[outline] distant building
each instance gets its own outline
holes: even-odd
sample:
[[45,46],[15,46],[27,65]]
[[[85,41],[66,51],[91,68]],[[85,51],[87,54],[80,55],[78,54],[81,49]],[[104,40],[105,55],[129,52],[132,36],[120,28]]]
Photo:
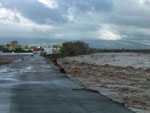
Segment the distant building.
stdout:
[[53,53],[54,54],[60,54],[60,48],[54,48],[52,49]]
[[[10,51],[19,51],[17,52],[26,51],[27,52],[32,51],[33,48],[28,47],[30,46],[24,45],[20,45],[19,46],[18,41],[11,41],[11,42],[5,45],[6,44],[0,44],[1,51],[2,49],[5,53],[6,50],[7,52]],[[35,46],[35,48],[36,48],[36,47]]]
[[59,45],[53,45],[52,48],[53,54],[60,54],[60,52],[61,46]]
[[19,45],[19,49],[20,48],[25,51],[30,51],[32,49],[28,47],[29,46],[23,45]]
[[9,50],[14,50],[18,48],[19,48],[18,41],[11,41],[11,42],[7,44],[8,51]]
[[44,47],[44,52],[49,55],[49,54],[53,54],[53,49],[50,47]]
[[42,48],[34,48],[33,51],[34,54],[40,54],[44,52],[44,49]]
[[13,49],[17,49],[19,47],[18,42],[19,41],[11,41],[11,47],[12,45]]
[[12,44],[8,44],[4,47],[11,51],[12,50],[14,50],[13,46],[10,45]]
[[60,46],[48,46],[46,47],[45,45],[44,49],[44,53],[48,54],[46,55],[55,54],[59,54],[60,52]]

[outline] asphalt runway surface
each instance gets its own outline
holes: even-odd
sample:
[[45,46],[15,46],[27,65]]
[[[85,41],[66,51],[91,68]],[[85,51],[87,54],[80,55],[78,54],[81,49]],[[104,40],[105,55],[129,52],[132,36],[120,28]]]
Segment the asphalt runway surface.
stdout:
[[0,66],[0,113],[133,113],[122,105],[118,103],[114,102],[98,93],[89,91],[84,89],[83,87],[75,83],[65,76],[65,74],[60,73],[58,68],[51,63],[51,62],[46,59],[42,57],[37,55],[32,57],[30,56],[25,57],[22,61],[21,59],[15,61],[11,64]]

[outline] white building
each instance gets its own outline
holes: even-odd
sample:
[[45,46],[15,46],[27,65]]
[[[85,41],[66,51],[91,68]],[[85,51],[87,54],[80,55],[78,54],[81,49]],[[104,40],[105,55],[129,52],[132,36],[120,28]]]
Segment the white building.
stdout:
[[50,47],[44,47],[44,52],[47,54],[53,54],[53,49]]

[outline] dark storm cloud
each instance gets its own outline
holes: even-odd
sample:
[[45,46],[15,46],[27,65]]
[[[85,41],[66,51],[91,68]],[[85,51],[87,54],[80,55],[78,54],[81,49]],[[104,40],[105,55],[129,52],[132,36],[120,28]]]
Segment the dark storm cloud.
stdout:
[[2,0],[1,2],[3,3],[3,7],[14,10],[16,10],[16,11],[21,13],[24,17],[28,18],[33,21],[37,23],[44,24],[48,23],[53,24],[58,23],[58,24],[66,22],[66,18],[61,15],[63,14],[61,10],[57,9],[52,9],[47,7],[43,4],[42,4],[36,0]]
[[80,12],[84,12],[83,13],[87,12],[91,10],[98,11],[110,11],[112,8],[112,1],[110,0],[74,0],[56,0],[58,7],[56,8],[50,8],[45,5],[41,3],[36,0],[2,0],[0,1],[3,5],[3,7],[13,10],[15,10],[19,12],[25,17],[29,18],[31,20],[41,24],[60,24],[67,23],[68,21],[67,15],[69,8],[73,7],[77,9],[79,13]]
[[113,4],[112,0],[63,0],[63,2],[59,0],[57,0],[58,4],[62,7],[66,8],[75,7],[79,9],[81,11],[86,12],[84,11],[94,10],[99,12],[100,11],[109,11],[111,10],[113,5],[111,4]]
[[[150,34],[150,0],[0,0],[0,39],[2,36],[7,37],[30,37],[56,39],[82,39],[115,40],[130,40],[134,41],[139,40],[149,40]],[[143,45],[146,41],[141,41]]]

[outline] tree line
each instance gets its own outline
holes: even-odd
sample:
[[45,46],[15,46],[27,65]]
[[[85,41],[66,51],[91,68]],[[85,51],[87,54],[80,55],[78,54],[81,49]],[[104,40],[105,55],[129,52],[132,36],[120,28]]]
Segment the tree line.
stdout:
[[110,52],[120,52],[118,53],[122,52],[126,52],[139,53],[150,53],[150,49],[101,49],[91,48],[88,46],[90,45],[82,41],[75,41],[73,42],[64,42],[60,48],[61,48],[60,51],[61,56],[65,57],[66,56],[72,56],[83,55],[95,53]]

